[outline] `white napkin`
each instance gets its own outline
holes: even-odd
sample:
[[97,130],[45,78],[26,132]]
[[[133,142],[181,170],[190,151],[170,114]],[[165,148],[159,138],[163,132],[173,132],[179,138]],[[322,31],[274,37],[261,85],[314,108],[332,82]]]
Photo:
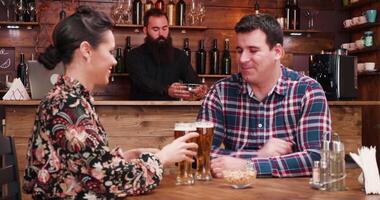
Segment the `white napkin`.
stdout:
[[19,78],[15,78],[10,88],[7,93],[3,96],[3,100],[29,100],[30,98],[30,97],[28,93],[25,88],[25,87]]
[[380,194],[380,179],[377,162],[376,161],[376,147],[363,147],[359,149],[358,150],[358,154],[352,153],[350,151],[350,155],[354,160],[361,168],[364,174],[365,181],[364,186],[365,184],[365,188],[366,194]]

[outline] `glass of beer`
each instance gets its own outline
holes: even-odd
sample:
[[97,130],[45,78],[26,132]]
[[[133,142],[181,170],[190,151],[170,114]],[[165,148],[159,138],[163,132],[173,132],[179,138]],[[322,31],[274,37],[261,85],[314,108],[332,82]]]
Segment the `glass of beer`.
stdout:
[[195,177],[196,175],[196,180],[202,180],[207,181],[212,179],[210,167],[210,159],[211,147],[213,138],[214,130],[214,125],[212,122],[206,121],[199,121],[197,122],[196,123],[196,127],[198,134],[199,132],[199,137],[196,138],[198,146],[197,159],[197,165],[196,172]]
[[[191,162],[185,160],[178,163],[177,162],[178,167],[176,181],[176,185],[189,185],[194,184],[194,175]],[[196,128],[195,123],[175,123],[174,135],[175,139],[176,139],[187,134],[191,132],[196,132]],[[192,138],[186,142],[196,142],[196,138]]]

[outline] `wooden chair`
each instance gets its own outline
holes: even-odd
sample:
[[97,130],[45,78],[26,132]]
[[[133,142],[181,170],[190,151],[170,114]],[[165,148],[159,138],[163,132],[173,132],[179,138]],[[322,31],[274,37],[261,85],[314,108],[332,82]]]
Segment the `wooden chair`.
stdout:
[[20,187],[18,170],[16,152],[14,140],[11,136],[4,136],[0,135],[0,159],[1,163],[0,168],[0,188],[2,189],[1,193],[0,200],[21,200],[21,192]]

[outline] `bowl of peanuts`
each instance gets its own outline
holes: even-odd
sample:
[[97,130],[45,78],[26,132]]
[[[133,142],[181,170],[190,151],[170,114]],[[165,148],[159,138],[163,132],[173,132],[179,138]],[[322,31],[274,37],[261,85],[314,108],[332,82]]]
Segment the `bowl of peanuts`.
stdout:
[[254,170],[225,170],[227,171],[223,171],[223,174],[224,178],[228,185],[229,185],[235,189],[241,189],[246,188],[251,186],[255,180],[257,175],[257,172]]

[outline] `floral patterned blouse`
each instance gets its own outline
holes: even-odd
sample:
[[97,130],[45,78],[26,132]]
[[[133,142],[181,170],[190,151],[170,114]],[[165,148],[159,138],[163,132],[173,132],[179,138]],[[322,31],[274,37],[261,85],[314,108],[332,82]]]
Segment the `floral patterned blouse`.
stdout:
[[138,195],[154,189],[162,179],[163,167],[158,159],[152,154],[143,154],[137,159],[130,161],[124,160],[121,148],[109,150],[106,133],[98,118],[93,105],[94,101],[88,90],[76,80],[65,76],[59,78],[58,82],[41,103],[38,109],[32,135],[29,141],[27,156],[28,163],[25,172],[23,189],[28,193],[32,193],[33,199],[116,199],[131,195]]

